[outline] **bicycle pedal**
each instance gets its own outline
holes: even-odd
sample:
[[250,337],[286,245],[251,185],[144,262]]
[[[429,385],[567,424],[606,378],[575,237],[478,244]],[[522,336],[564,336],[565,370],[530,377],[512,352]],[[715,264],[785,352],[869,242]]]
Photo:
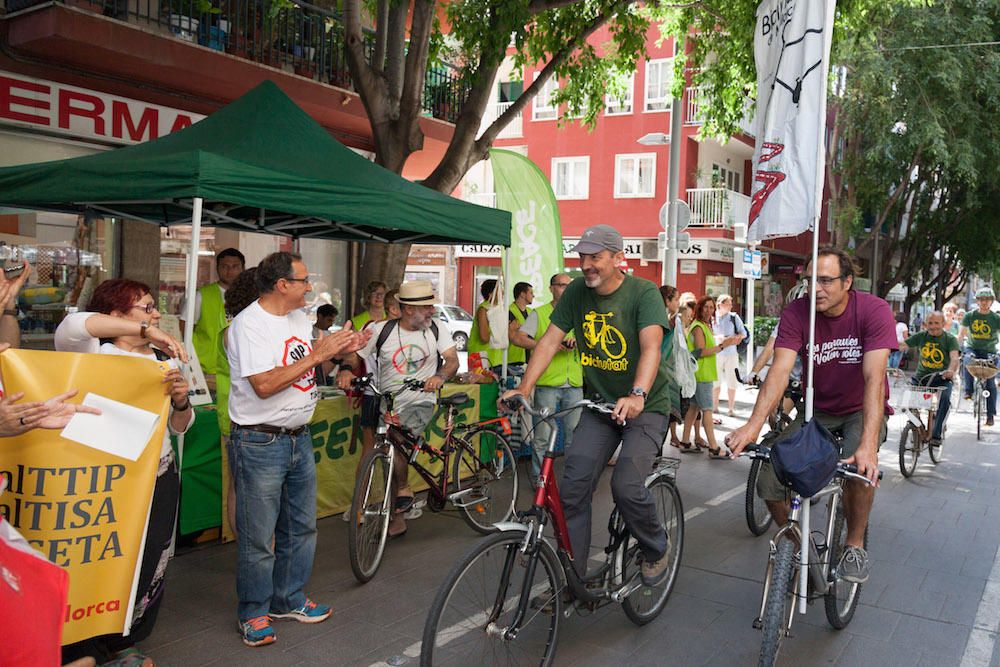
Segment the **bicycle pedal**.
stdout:
[[763,626],[762,620],[758,617],[753,620],[752,625],[753,629],[761,630]]

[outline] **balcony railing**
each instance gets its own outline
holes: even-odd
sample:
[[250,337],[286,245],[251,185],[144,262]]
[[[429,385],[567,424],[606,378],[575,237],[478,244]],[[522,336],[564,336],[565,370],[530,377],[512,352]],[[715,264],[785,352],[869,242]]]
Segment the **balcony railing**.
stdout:
[[687,87],[686,92],[684,124],[695,125],[701,124],[703,120],[700,115],[700,105],[701,89],[696,87]]
[[[514,103],[512,102],[495,102],[488,106],[484,114],[481,124],[479,134],[480,135],[499,117]],[[522,113],[519,112],[498,134],[497,139],[518,138],[523,137],[522,120]]]
[[749,196],[723,188],[700,188],[687,190],[687,199],[691,212],[689,226],[694,227],[728,229],[733,229],[735,224],[745,225],[748,217],[750,202]]
[[[56,0],[70,5],[255,62],[281,69],[340,88],[353,89],[345,54],[345,30],[339,14],[306,3],[289,0]],[[451,122],[456,122],[467,89],[452,66],[442,65],[427,69],[423,99],[423,114]],[[46,3],[50,0],[6,0],[7,13]],[[374,32],[366,31],[364,38],[365,53],[370,61],[374,50]]]

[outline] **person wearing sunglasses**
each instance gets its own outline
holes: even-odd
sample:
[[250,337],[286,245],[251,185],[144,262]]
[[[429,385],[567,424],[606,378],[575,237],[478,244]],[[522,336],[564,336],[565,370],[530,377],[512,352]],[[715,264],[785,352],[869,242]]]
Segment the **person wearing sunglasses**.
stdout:
[[[100,663],[113,665],[152,664],[136,649],[136,644],[147,638],[153,630],[163,592],[164,574],[171,550],[179,491],[179,479],[169,434],[183,434],[194,423],[194,413],[188,395],[188,384],[176,364],[172,363],[171,369],[164,374],[165,391],[170,397],[170,410],[162,442],[144,549],[140,557],[137,600],[129,635],[104,635],[64,648],[64,662],[86,656],[96,657]],[[160,315],[148,285],[124,278],[102,282],[95,290],[88,305],[90,312],[70,314],[56,331],[56,350],[129,356],[155,363],[173,356],[186,360],[187,356],[179,342],[159,330]]]

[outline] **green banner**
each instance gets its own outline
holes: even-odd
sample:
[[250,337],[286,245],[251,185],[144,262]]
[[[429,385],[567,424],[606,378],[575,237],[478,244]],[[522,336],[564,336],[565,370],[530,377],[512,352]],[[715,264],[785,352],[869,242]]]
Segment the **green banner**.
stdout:
[[552,275],[563,270],[562,241],[558,207],[549,180],[533,162],[521,154],[507,150],[491,149],[490,153],[496,196],[496,207],[512,213],[511,246],[505,256],[506,293],[508,304],[512,301],[513,286],[518,282],[528,282],[533,286],[537,300],[543,302],[548,300],[547,286]]

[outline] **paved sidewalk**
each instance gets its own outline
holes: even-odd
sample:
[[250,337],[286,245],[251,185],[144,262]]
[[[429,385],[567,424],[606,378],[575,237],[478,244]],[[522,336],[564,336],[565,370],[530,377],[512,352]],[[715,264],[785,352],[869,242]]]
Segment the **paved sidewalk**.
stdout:
[[[886,475],[876,498],[871,527],[872,577],[862,590],[858,612],[847,629],[837,632],[827,625],[821,604],[813,604],[806,616],[795,619],[794,636],[783,645],[782,665],[1000,665],[995,645],[1000,614],[1000,530],[1000,428],[986,430],[985,440],[977,444],[968,407],[951,416],[943,463],[935,467],[925,455],[912,479],[903,479],[898,470],[899,417],[894,417],[879,460]],[[424,618],[438,586],[454,559],[478,539],[456,514],[426,514],[411,523],[407,537],[390,542],[383,566],[373,581],[363,586],[355,583],[347,560],[347,525],[338,517],[321,520],[315,568],[308,594],[335,607],[328,622],[312,626],[277,622],[278,642],[259,649],[244,648],[235,629],[235,546],[210,544],[179,553],[168,570],[166,596],[154,634],[141,648],[161,665],[417,665]],[[682,566],[674,592],[661,618],[639,629],[617,607],[607,607],[590,616],[572,616],[561,626],[556,665],[755,665],[761,634],[750,626],[760,604],[761,582],[767,554],[767,537],[754,538],[746,528],[742,510],[748,461],[714,461],[702,455],[683,455],[678,480],[687,518]],[[598,490],[594,542],[602,541],[611,497],[605,480]],[[739,412],[746,416],[755,393],[741,390]],[[725,416],[723,433],[743,422]]]

